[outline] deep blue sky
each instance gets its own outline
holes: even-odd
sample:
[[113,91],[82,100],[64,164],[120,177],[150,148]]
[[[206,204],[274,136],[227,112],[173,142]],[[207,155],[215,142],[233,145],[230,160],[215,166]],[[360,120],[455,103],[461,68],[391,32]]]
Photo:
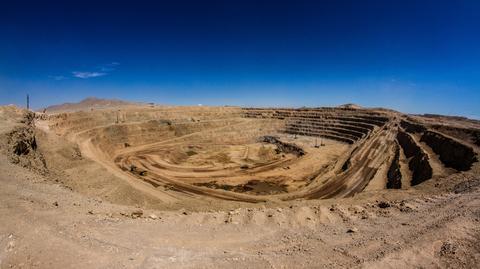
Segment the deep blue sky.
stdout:
[[37,1],[4,1],[0,8],[0,104],[24,104],[25,93],[29,92],[35,108],[57,103],[80,100],[89,96],[183,105],[189,104],[263,106],[321,106],[355,103],[365,106],[383,106],[406,112],[454,114],[480,118],[480,1],[333,1],[226,1],[172,1],[132,2],[68,1],[57,2]]

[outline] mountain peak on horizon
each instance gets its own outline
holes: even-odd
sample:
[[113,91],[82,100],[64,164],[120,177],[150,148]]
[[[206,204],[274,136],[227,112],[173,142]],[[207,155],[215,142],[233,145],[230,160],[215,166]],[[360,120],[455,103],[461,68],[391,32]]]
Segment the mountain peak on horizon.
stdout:
[[62,104],[54,105],[49,106],[40,110],[48,112],[69,112],[85,110],[96,108],[96,109],[120,106],[133,105],[137,105],[140,103],[125,101],[118,99],[107,99],[91,96],[85,98],[78,102],[67,102]]

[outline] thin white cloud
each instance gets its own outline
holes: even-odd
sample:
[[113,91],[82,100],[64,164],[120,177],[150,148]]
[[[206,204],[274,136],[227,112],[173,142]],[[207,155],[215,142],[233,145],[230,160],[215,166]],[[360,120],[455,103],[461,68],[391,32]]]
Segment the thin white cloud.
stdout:
[[[96,67],[96,71],[75,71],[71,72],[72,76],[73,77],[77,78],[86,79],[105,76],[109,74],[117,68],[120,64],[121,63],[115,62],[109,62],[111,63],[101,65]],[[52,78],[56,80],[60,80],[67,79],[67,77],[59,76],[49,76]]]
[[74,77],[84,79],[90,78],[99,77],[107,75],[107,73],[105,72],[87,72],[73,71],[72,73]]

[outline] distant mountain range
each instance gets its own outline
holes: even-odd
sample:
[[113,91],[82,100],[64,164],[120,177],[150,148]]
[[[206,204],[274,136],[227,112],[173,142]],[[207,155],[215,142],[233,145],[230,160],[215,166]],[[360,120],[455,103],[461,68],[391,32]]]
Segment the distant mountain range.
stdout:
[[77,103],[64,103],[62,104],[49,106],[43,109],[40,109],[40,111],[51,112],[49,113],[68,112],[86,110],[95,109],[115,107],[121,106],[138,105],[148,105],[145,103],[140,103],[124,101],[116,99],[104,99],[93,97],[89,97]]

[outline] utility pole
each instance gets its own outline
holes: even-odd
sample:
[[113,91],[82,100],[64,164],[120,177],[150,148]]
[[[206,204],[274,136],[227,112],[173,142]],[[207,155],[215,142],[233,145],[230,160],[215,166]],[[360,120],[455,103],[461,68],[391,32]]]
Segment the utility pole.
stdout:
[[26,97],[27,105],[27,110],[29,110],[29,95],[28,93]]

